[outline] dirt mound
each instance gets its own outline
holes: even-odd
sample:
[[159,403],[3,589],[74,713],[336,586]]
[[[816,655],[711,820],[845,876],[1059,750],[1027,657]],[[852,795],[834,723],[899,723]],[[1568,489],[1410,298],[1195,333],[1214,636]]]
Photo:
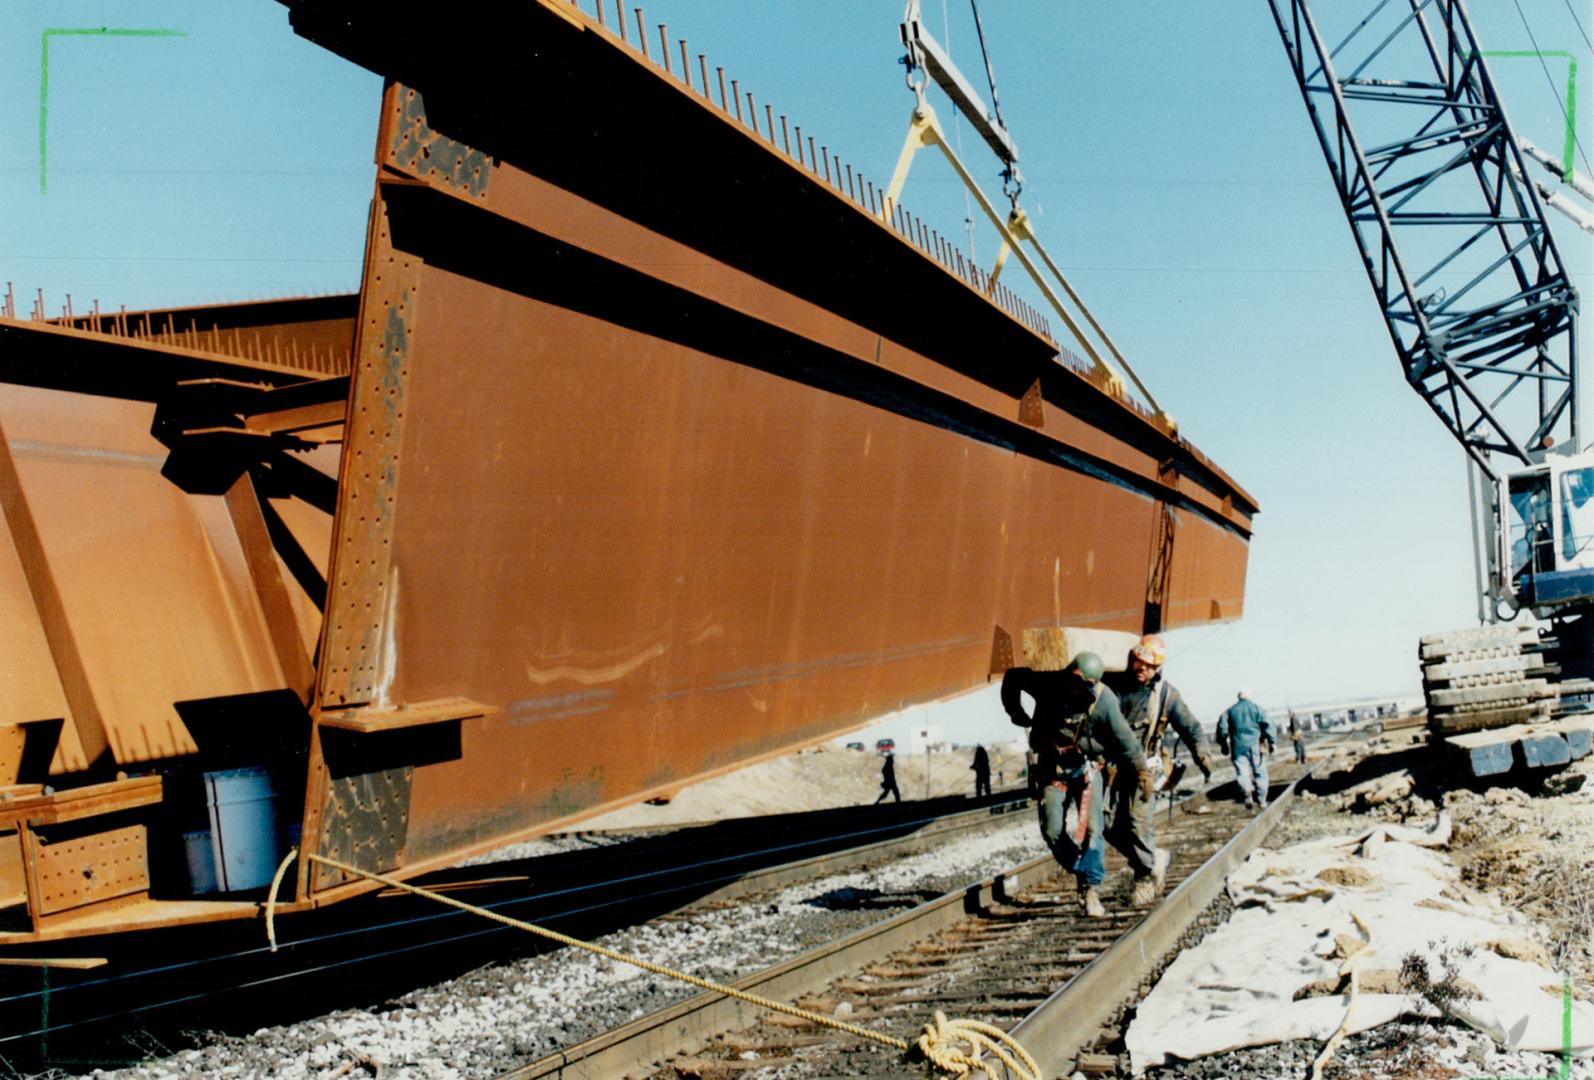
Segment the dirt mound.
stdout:
[[1588,929],[1594,925],[1594,759],[1584,759],[1548,780],[1541,791],[1533,795],[1515,788],[1494,788],[1482,793],[1459,789],[1445,794],[1445,807],[1456,821],[1456,848],[1465,882],[1476,887],[1498,893],[1508,905],[1543,924],[1549,933],[1548,949],[1553,964],[1569,972],[1575,981],[1586,986],[1594,977],[1594,942]]

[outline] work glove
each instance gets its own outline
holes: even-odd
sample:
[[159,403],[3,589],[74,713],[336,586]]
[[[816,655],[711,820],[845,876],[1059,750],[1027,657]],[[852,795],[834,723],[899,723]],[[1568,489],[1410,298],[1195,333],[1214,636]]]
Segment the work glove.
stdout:
[[1137,782],[1139,794],[1141,801],[1149,801],[1153,792],[1153,776],[1149,770],[1143,770],[1138,773]]
[[1203,774],[1204,780],[1210,781],[1212,774],[1212,762],[1210,756],[1203,754],[1199,754],[1196,759],[1198,767]]

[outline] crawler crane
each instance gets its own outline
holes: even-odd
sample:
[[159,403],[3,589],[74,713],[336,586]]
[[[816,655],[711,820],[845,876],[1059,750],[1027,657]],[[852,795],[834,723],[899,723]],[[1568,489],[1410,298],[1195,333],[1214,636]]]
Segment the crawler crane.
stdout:
[[[1461,0],[1381,0],[1359,19],[1330,28],[1318,23],[1306,0],[1268,0],[1405,376],[1468,454],[1481,627],[1426,636],[1420,644],[1431,741],[1452,751],[1458,768],[1476,777],[1561,764],[1590,751],[1587,723],[1564,716],[1586,708],[1594,665],[1594,455],[1581,448],[1578,301],[1545,214],[1551,204],[1588,230],[1589,218],[1561,195],[1528,179],[1528,156],[1555,168],[1554,160],[1516,139]],[[1573,179],[1569,152],[1558,176]]]

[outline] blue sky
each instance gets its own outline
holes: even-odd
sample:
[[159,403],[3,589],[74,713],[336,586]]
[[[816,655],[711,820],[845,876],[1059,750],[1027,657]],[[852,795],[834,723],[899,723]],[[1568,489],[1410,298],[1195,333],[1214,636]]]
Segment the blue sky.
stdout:
[[[1036,231],[1186,434],[1260,499],[1244,620],[1172,634],[1169,673],[1209,720],[1243,683],[1268,705],[1417,690],[1416,637],[1474,621],[1463,455],[1401,377],[1264,0],[986,2],[981,5],[1005,115],[1019,146]],[[358,281],[380,80],[291,34],[285,9],[267,0],[220,4],[11,0],[0,8],[0,99],[10,114],[0,128],[0,282],[14,281],[23,313],[40,287],[53,313],[71,292],[74,307],[187,303],[353,290]],[[647,0],[649,34],[660,22],[756,94],[877,181],[891,172],[913,104],[898,65],[900,4],[887,0]],[[1565,60],[1551,63],[1551,85],[1533,60],[1499,60],[1492,66],[1518,131],[1555,151],[1561,146]],[[1579,134],[1592,151],[1591,52],[1572,15],[1594,29],[1587,0],[1519,0],[1540,49],[1568,51],[1580,61]],[[903,200],[947,235],[962,235],[962,190],[944,164],[921,154]],[[41,43],[46,29],[98,27],[181,30],[182,38],[50,37],[47,195],[39,190]],[[1532,49],[1513,0],[1472,4],[1479,35],[1489,49]],[[947,0],[943,36],[974,81],[983,81],[966,2]],[[1587,235],[1556,227],[1577,285],[1594,286],[1594,252]],[[999,198],[994,161],[964,126],[965,157]],[[973,253],[988,266],[995,246],[989,229],[976,229]],[[927,20],[941,25],[941,0],[924,0]],[[1319,0],[1323,10],[1368,6]]]

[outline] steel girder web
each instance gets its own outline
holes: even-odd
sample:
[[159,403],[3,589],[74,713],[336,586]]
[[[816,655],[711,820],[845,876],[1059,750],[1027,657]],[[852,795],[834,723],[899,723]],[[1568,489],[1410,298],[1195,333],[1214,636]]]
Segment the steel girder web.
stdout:
[[1305,0],[1268,0],[1407,379],[1491,478],[1491,453],[1504,453],[1525,462],[1551,444],[1580,445],[1577,394],[1577,299],[1462,4],[1459,0],[1380,0],[1358,20],[1327,28],[1317,23]]

